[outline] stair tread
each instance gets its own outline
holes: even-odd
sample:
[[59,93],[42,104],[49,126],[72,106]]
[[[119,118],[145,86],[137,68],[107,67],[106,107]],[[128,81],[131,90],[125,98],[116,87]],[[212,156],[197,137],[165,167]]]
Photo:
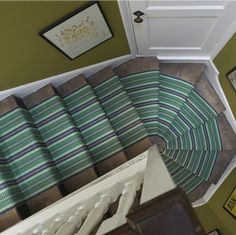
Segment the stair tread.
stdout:
[[[59,182],[59,176],[57,171],[48,152],[39,132],[35,124],[34,123],[30,114],[21,103],[22,103],[18,98],[10,97],[11,102],[15,104],[12,107],[13,109],[2,115],[0,119],[1,146],[0,146],[5,160],[6,160],[15,180],[17,181],[19,188],[23,196],[21,203],[34,197],[40,192],[42,192],[46,190]],[[6,103],[5,102],[0,102],[0,107]]]
[[198,80],[195,85],[194,89],[212,106],[217,113],[220,113],[224,111],[225,109],[225,108],[222,102],[214,89],[208,80],[207,76],[205,72],[203,72],[200,76]]
[[[34,121],[37,126],[46,145],[52,157],[52,158],[62,180],[68,179],[69,177],[74,175],[93,165],[93,159],[89,154],[87,148],[69,114],[62,100],[56,93],[54,89],[51,85],[47,85],[28,96],[23,99],[30,112],[32,116]],[[37,101],[38,93],[41,98],[39,104]]]
[[[170,139],[167,143],[167,149],[172,149],[193,150],[222,150],[222,144],[221,137],[217,123],[217,118],[215,117],[208,121],[203,123],[188,131],[186,131],[181,135],[175,136],[175,138]],[[182,126],[180,125],[180,127],[184,127]]]
[[209,151],[189,150],[178,150],[168,149],[164,151],[165,156],[166,155],[177,163],[181,165],[193,173],[205,180],[209,180],[210,176],[211,178],[212,171],[215,166],[216,159],[218,158],[219,151]]
[[153,70],[158,70],[159,68],[159,62],[157,58],[158,57],[137,57],[135,58],[130,60],[114,68],[115,73],[120,77],[126,76],[129,75],[136,73]]
[[194,85],[203,71],[205,69],[206,65],[201,63],[160,63],[160,72],[165,74],[179,78],[188,82]]
[[194,88],[192,84],[187,83],[187,82],[180,79],[162,74],[160,74],[159,83],[159,116],[158,131],[159,135],[165,138],[165,134],[171,126],[172,126],[175,119],[179,114],[180,111],[182,107],[191,93],[192,89]]
[[168,157],[167,155],[163,154],[162,153],[162,157],[166,165],[166,166],[174,180],[176,184],[177,185],[184,190],[184,192],[188,194],[189,193],[191,192],[203,182],[205,182],[205,180],[198,176],[194,174],[190,171],[184,167]]
[[[101,72],[95,74],[88,78],[88,82],[93,85],[93,89],[98,99],[113,127],[116,133],[119,138],[121,143],[128,158],[131,158],[126,152],[126,148],[131,149],[133,145],[145,138],[147,138],[148,134],[136,110],[128,96],[123,86],[120,81],[118,76],[112,71],[111,66],[106,68],[99,71]],[[151,146],[148,144],[146,150]]]
[[134,75],[129,75],[121,77],[120,76],[120,80],[126,91],[133,104],[140,116],[150,136],[158,135],[157,123],[158,119],[158,111],[159,101],[158,97],[159,89],[159,73],[156,69],[156,71],[147,71],[138,73]]
[[[115,155],[120,159],[120,164],[127,161],[126,156],[122,154],[123,148],[103,109],[98,101],[96,96],[93,90],[90,85],[86,83],[82,86],[76,87],[71,93],[68,89],[66,94],[61,92],[64,88],[62,88],[72,81],[68,81],[57,89],[60,95],[62,95],[63,99],[68,110],[86,144],[90,153],[94,160],[96,164],[106,159]],[[84,79],[81,74],[81,76],[74,78],[72,80]]]

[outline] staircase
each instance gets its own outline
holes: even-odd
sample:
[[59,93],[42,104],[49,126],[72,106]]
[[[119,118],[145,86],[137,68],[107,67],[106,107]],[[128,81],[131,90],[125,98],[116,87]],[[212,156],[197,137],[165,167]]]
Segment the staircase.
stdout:
[[203,64],[159,63],[155,57],[144,57],[130,60],[115,68],[107,67],[87,78],[81,75],[70,80],[58,87],[53,87],[50,83],[22,99],[12,96],[0,101],[0,136],[1,140],[0,149],[0,211],[1,217],[0,228],[3,230],[22,220],[55,202],[145,151],[154,144],[157,144],[166,165],[176,184],[188,194],[190,200],[194,201],[202,196],[211,184],[217,182],[236,153],[236,137],[224,115],[225,108],[206,77]]

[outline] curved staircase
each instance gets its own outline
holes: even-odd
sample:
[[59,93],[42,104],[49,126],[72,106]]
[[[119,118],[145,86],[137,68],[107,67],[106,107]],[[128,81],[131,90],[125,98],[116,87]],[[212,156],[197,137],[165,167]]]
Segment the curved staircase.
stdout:
[[107,67],[87,78],[81,75],[70,80],[58,87],[53,87],[50,83],[22,99],[12,96],[0,101],[0,197],[1,231],[10,226],[31,215],[113,169],[148,149],[153,143],[157,144],[167,167],[176,184],[184,190],[192,201],[201,197],[211,184],[217,182],[236,152],[236,137],[223,113],[225,109],[216,93],[209,83],[205,73],[203,64],[159,63],[155,57],[145,57],[132,59],[115,68]]

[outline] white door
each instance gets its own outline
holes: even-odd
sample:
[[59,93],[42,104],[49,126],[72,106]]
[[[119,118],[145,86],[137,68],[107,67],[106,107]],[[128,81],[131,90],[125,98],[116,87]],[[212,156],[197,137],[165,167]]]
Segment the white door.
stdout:
[[[129,5],[132,17],[133,26],[139,55],[156,55],[160,58],[177,57],[200,57],[204,58],[211,57],[218,46],[218,44],[226,33],[227,29],[236,18],[236,1],[216,0],[206,1],[207,0],[195,1],[188,0],[182,1],[177,0],[171,1],[167,0],[145,1],[136,1],[130,0]],[[145,14],[140,17],[144,20],[142,23],[135,23],[134,20],[138,18],[133,13],[139,10]]]

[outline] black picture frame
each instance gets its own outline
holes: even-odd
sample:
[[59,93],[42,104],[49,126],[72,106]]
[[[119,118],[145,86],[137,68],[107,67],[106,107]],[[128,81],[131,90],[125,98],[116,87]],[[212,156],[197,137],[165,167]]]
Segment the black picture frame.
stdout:
[[[71,60],[73,60],[87,52],[91,50],[95,47],[105,42],[110,39],[114,36],[102,9],[98,1],[91,1],[72,12],[48,26],[41,31],[40,30],[39,35],[55,48],[56,48],[68,58]],[[108,35],[104,36],[104,40],[98,40],[93,46],[91,41],[91,46],[90,46],[80,53],[78,52],[76,56],[73,56],[61,47],[46,34],[54,32],[51,30],[56,30],[60,31],[59,28],[60,27],[66,26],[71,21],[77,17],[78,17],[78,21],[81,13],[85,14],[86,10],[89,14],[89,8],[90,10],[93,6],[95,10],[95,11],[98,15],[97,16],[101,21],[99,25],[99,26],[97,22],[97,27],[104,26],[104,31],[100,33],[103,34],[107,33],[106,34]],[[79,21],[76,24],[71,26],[76,26],[80,27],[80,24],[85,22],[88,18],[84,21]],[[78,47],[79,45],[83,48],[82,42],[78,43]],[[62,30],[60,36],[65,38],[66,37],[62,35]],[[77,37],[78,36],[82,34],[76,33]],[[88,39],[87,39],[83,41],[85,41],[86,44],[88,41]],[[94,18],[94,14],[89,16]],[[87,21],[89,22],[91,26],[92,24],[92,20],[91,22]],[[75,46],[76,50],[79,48]],[[94,20],[93,23],[95,22]],[[95,31],[95,26],[94,29]],[[84,29],[83,27],[82,30]],[[98,33],[100,32],[95,32]]]
[[[234,201],[234,203],[231,202],[231,204],[235,205],[232,207],[236,209],[235,199],[236,201],[236,185],[235,187],[230,194],[227,199],[223,206],[224,209],[235,219],[236,219],[236,212],[234,215],[233,210],[233,209],[231,211],[228,205],[229,202],[232,197]],[[234,209],[234,213],[235,211],[235,209]]]

